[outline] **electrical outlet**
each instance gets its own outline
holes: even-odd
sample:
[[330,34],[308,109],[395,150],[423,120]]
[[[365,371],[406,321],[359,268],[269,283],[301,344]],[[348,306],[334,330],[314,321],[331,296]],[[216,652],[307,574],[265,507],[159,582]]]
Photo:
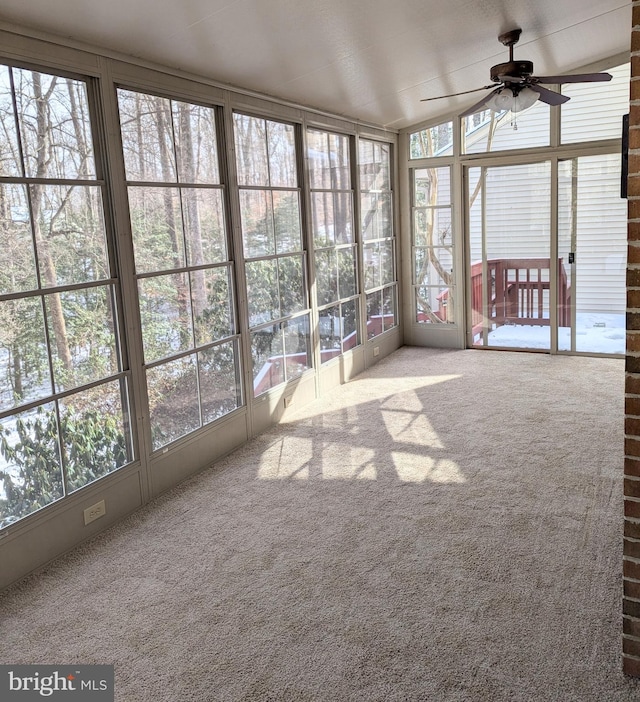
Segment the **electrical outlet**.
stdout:
[[102,500],[89,507],[84,510],[84,520],[85,526],[92,522],[106,514],[106,507],[105,502],[106,501]]
[[375,357],[379,356],[380,351],[380,347],[378,346],[377,346],[373,348],[373,356]]
[[294,400],[292,395],[288,396],[284,396],[284,406],[285,408],[289,407],[293,404]]

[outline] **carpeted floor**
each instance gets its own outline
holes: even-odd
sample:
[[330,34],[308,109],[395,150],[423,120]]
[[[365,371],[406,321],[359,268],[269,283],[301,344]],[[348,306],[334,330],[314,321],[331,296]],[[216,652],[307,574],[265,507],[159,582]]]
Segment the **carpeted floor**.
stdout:
[[622,467],[624,370],[622,360],[509,353],[403,348],[370,370],[143,509],[128,520],[7,591],[0,600],[0,663],[115,663],[117,700],[121,702],[265,702],[598,701],[640,700],[640,683],[621,674]]

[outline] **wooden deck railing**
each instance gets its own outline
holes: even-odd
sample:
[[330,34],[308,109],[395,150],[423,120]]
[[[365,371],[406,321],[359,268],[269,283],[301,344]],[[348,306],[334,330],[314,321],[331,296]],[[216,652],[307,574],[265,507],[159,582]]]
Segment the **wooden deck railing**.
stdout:
[[[550,258],[511,258],[509,259],[492,259],[486,261],[486,280],[483,286],[483,263],[479,262],[472,264],[470,284],[472,324],[472,332],[474,337],[485,328],[489,329],[507,324],[536,325],[549,325]],[[558,262],[558,326],[570,326],[571,304],[571,292],[562,258]],[[438,296],[439,306],[436,314],[445,321],[448,307],[448,290]],[[484,309],[483,290],[486,290],[486,312]]]
[[[300,367],[306,366],[310,361],[306,351],[297,353],[283,354],[271,356],[267,359],[254,379],[254,394],[255,396],[285,381],[284,369],[286,365],[287,377],[294,377],[298,375]],[[343,338],[342,348],[320,349],[321,364],[344,353],[358,345],[358,332],[354,331]],[[395,321],[395,314],[386,314],[384,315],[371,315],[366,324],[368,338],[381,334],[387,324],[391,326]]]

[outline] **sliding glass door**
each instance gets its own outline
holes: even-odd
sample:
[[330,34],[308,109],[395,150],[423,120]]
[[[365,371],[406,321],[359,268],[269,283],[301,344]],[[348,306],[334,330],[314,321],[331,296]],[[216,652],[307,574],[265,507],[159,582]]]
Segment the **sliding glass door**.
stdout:
[[623,354],[625,349],[625,318],[626,296],[625,282],[627,233],[627,212],[626,201],[620,197],[620,158],[617,153],[567,159],[559,162],[558,175],[558,232],[560,273],[561,293],[566,289],[566,297],[558,299],[558,351]]
[[470,332],[473,346],[549,350],[551,343],[550,329],[551,271],[553,264],[550,257],[551,227],[551,165],[549,161],[528,164],[470,167],[467,172],[470,263],[467,280],[471,306]]
[[472,346],[540,350],[576,353],[624,354],[625,339],[626,202],[620,196],[620,156],[616,153],[563,158],[557,161],[557,201],[555,186],[556,170],[551,160],[534,163],[502,165],[480,165],[467,168],[469,259],[467,275],[469,330]]

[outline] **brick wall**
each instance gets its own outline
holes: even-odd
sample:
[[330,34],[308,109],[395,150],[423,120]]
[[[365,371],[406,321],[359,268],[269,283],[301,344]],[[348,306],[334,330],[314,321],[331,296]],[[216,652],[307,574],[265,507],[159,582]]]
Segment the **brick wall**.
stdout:
[[631,76],[629,146],[628,213],[627,320],[627,337],[625,395],[624,529],[624,550],[623,573],[624,592],[623,607],[623,669],[628,675],[640,676],[640,0],[634,0],[631,41]]

